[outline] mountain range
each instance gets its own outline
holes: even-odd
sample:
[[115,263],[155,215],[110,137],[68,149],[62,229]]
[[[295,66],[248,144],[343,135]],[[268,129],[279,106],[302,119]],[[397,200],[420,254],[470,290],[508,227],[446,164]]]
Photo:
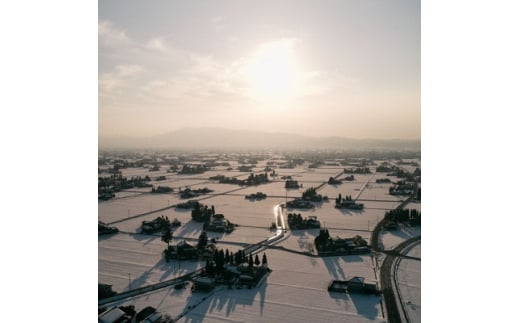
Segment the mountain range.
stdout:
[[235,130],[219,128],[185,128],[158,135],[143,137],[120,136],[116,137],[98,137],[98,144],[100,149],[292,149],[296,150],[305,149],[335,149],[358,150],[374,150],[378,149],[389,150],[411,150],[420,151],[421,140],[381,139],[359,139],[339,137],[315,137],[284,133],[273,133],[245,130]]

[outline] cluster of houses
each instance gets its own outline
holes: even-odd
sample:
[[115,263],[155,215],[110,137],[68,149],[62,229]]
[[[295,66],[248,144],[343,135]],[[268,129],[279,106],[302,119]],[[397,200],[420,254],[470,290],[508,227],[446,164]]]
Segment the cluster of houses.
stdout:
[[242,186],[250,186],[262,184],[269,182],[269,177],[267,173],[254,174],[252,173],[245,179],[239,179],[235,177],[227,177],[223,175],[219,175],[213,176],[208,179],[212,180],[216,180],[220,183],[229,184],[234,184]]
[[315,243],[316,249],[320,255],[324,256],[331,255],[341,255],[364,254],[370,254],[370,248],[369,248],[366,240],[361,237],[362,236],[357,235],[352,238],[341,238],[337,237],[333,238],[329,235],[328,229],[321,229],[319,235],[315,239]]
[[194,246],[190,244],[183,239],[181,242],[164,250],[164,254],[166,261],[171,259],[180,260],[194,260],[199,258],[202,254],[203,250],[200,250]]
[[195,189],[186,188],[183,190],[182,190],[179,192],[180,198],[184,199],[197,197],[200,195],[207,194],[212,192],[214,191],[206,187],[203,188]]
[[376,178],[376,183],[391,183],[391,180],[388,178],[378,178],[377,180]]
[[207,231],[220,232],[222,232],[229,233],[233,231],[236,225],[236,224],[231,223],[229,220],[225,219],[224,215],[222,214],[216,214],[211,217],[211,218],[209,222],[205,222],[203,226],[203,229]]
[[152,234],[154,233],[163,231],[169,228],[179,227],[182,223],[176,218],[170,222],[168,218],[169,217],[160,216],[162,217],[157,217],[156,219],[149,221],[142,221],[141,230],[142,233],[147,234]]
[[334,178],[335,177],[330,177],[328,181],[328,184],[331,185],[339,185],[343,182],[342,181]]
[[286,206],[289,208],[306,209],[310,209],[315,207],[316,206],[312,203],[308,201],[305,201],[299,198],[297,198],[291,201],[287,201]]
[[110,234],[114,234],[119,232],[119,229],[115,227],[109,227],[108,225],[101,221],[98,221],[98,235]]
[[[222,260],[218,261],[208,260],[202,274],[192,279],[192,292],[209,292],[219,285],[226,285],[230,288],[235,288],[240,289],[245,287],[250,289],[261,285],[271,271],[267,265],[267,259],[264,253],[261,263],[257,254],[254,261],[251,253],[248,257],[244,255],[242,260],[238,262],[226,262]],[[233,257],[228,258],[233,260]]]
[[253,200],[257,200],[266,198],[267,196],[267,194],[260,192],[256,192],[258,193],[253,193],[245,196],[245,199]]
[[296,189],[300,188],[298,181],[294,180],[286,180],[285,183],[285,188],[288,189]]
[[185,164],[181,170],[177,173],[181,175],[188,174],[201,174],[210,169],[205,165],[189,165]]
[[301,214],[292,213],[288,213],[288,221],[289,227],[293,230],[313,228],[318,228],[322,227],[320,222],[317,218],[317,216],[309,216],[305,218],[302,218]]
[[414,184],[412,183],[407,182],[403,181],[398,181],[397,184],[396,184],[389,188],[389,194],[392,195],[412,195],[414,192]]
[[135,311],[135,307],[132,305],[124,306],[114,307],[110,309],[102,308],[98,311],[98,322],[103,323],[173,323],[174,321],[169,315],[158,312],[155,308],[148,306],[144,308],[138,312]]
[[369,167],[358,167],[356,168],[352,168],[348,169],[346,168],[344,169],[344,173],[353,174],[371,174]]
[[107,200],[115,197],[114,193],[126,189],[130,189],[136,187],[140,188],[143,187],[149,187],[153,186],[147,182],[151,181],[149,176],[142,177],[140,176],[134,176],[130,178],[123,177],[121,174],[115,174],[108,177],[98,177],[98,199],[103,200]]
[[154,193],[160,193],[164,194],[165,193],[169,193],[173,192],[173,189],[171,187],[165,186],[158,186],[157,188],[153,187],[152,188],[151,192]]
[[343,199],[340,193],[337,199],[336,197],[335,204],[335,208],[343,209],[347,209],[360,210],[364,208],[364,204],[355,202],[350,195],[346,195]]
[[200,203],[196,200],[189,200],[186,202],[180,203],[176,205],[176,208],[187,209],[191,209],[197,207],[195,206],[199,206],[200,208]]

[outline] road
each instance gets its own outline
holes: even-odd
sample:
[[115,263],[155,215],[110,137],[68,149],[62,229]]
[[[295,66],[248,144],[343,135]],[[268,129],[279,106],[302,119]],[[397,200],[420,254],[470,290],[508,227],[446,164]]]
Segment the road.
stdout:
[[380,278],[381,287],[387,312],[387,318],[390,323],[398,323],[403,322],[402,317],[403,315],[406,323],[409,321],[401,299],[400,297],[396,279],[395,265],[402,256],[401,251],[417,241],[420,241],[421,237],[419,236],[403,242],[391,251],[386,251],[387,256],[385,258],[381,267]]

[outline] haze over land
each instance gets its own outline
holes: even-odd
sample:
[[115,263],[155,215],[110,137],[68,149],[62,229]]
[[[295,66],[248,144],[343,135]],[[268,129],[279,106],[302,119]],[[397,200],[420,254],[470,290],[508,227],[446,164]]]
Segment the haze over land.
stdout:
[[420,139],[420,1],[366,1],[155,1],[152,5],[142,1],[99,1],[99,137],[122,136],[148,137],[188,127],[215,127],[277,133],[290,133],[314,137],[381,138]]
[[186,128],[175,131],[153,136],[139,137],[128,136],[104,137],[99,137],[99,148],[104,149],[152,149],[156,148],[163,149],[194,149],[207,148],[216,149],[243,148],[254,149],[273,148],[296,149],[343,149],[366,150],[372,149],[391,150],[411,150],[420,151],[420,140],[356,139],[340,137],[319,137],[285,133],[272,133],[244,130],[234,130],[218,128]]

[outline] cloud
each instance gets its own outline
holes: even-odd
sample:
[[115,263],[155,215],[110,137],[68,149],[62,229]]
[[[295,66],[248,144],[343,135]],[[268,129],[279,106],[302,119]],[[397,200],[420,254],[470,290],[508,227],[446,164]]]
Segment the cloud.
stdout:
[[219,32],[227,28],[227,25],[223,16],[215,16],[210,19],[210,22],[213,28],[216,32]]
[[116,66],[112,72],[105,73],[101,74],[98,82],[100,94],[101,96],[105,96],[110,95],[116,91],[122,88],[126,88],[130,86],[131,81],[135,79],[133,77],[145,71],[144,67],[135,64],[133,65],[120,65]]
[[98,40],[100,47],[104,47],[108,48],[117,47],[131,43],[130,38],[126,34],[126,32],[115,27],[111,22],[107,21],[100,21],[98,24]]
[[165,45],[164,40],[162,37],[158,37],[151,39],[146,43],[145,48],[152,50],[162,51],[166,51],[167,50],[167,46]]

